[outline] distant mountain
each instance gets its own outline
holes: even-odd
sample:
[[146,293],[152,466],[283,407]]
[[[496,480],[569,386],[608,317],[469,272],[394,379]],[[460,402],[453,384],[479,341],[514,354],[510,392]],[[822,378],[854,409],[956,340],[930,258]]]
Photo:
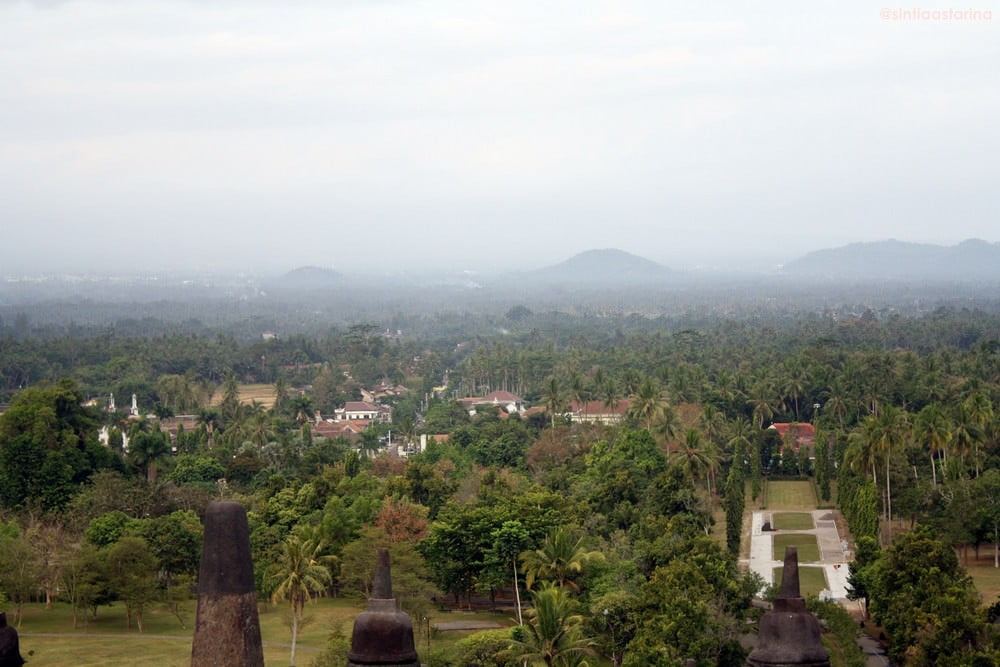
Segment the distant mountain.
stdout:
[[617,249],[596,249],[583,252],[555,265],[531,272],[527,275],[533,280],[552,283],[583,284],[599,284],[645,283],[661,281],[672,274],[670,269],[652,261]]
[[340,286],[343,281],[343,276],[335,270],[312,266],[303,266],[284,274],[275,280],[272,285],[274,287],[304,289],[313,289]]
[[843,279],[896,279],[937,281],[1000,280],[1000,245],[973,238],[952,246],[945,246],[904,242],[893,240],[851,244],[837,248],[814,251],[785,265],[781,271],[786,274]]

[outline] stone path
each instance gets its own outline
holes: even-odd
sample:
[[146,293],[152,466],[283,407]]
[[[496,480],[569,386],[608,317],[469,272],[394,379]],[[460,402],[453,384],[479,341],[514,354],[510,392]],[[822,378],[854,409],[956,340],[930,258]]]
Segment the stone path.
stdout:
[[[814,510],[809,512],[812,516],[815,528],[807,530],[791,530],[764,532],[762,528],[764,522],[781,511],[753,511],[751,526],[751,536],[749,568],[763,577],[768,584],[774,585],[774,568],[783,565],[782,561],[773,559],[773,534],[780,533],[811,534],[816,536],[820,554],[820,562],[825,571],[828,587],[829,597],[840,602],[846,602],[849,558],[838,532],[832,513],[828,510]],[[802,566],[809,567],[806,562]]]

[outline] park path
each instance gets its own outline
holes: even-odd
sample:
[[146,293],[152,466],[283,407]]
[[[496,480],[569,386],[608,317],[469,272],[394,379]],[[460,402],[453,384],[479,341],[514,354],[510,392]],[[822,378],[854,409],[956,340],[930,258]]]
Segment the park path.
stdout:
[[[178,635],[148,634],[138,633],[131,634],[119,633],[52,633],[20,632],[19,636],[23,637],[64,639],[62,638],[84,639],[88,638],[101,639],[113,638],[118,639],[150,639],[181,640],[189,642],[193,641],[193,635],[182,636]],[[291,649],[291,643],[263,641],[262,646]],[[319,652],[321,648],[296,644],[296,650]]]
[[750,556],[748,564],[751,570],[757,573],[769,584],[774,585],[774,568],[782,566],[782,561],[773,559],[773,535],[777,533],[811,534],[816,536],[820,553],[820,567],[824,568],[826,574],[828,597],[842,603],[847,602],[847,580],[850,555],[838,532],[832,511],[828,510],[819,510],[805,511],[787,510],[791,512],[809,512],[812,516],[815,528],[803,530],[763,531],[763,523],[770,520],[773,526],[772,516],[782,511],[753,511],[751,526]]

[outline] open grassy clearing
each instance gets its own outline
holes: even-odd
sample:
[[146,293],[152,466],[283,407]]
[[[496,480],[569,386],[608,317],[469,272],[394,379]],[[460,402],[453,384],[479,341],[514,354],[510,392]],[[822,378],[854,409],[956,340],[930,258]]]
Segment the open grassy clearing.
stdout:
[[773,514],[773,527],[778,530],[810,530],[816,527],[811,514],[802,512],[782,512]]
[[769,481],[767,485],[766,505],[768,509],[775,510],[787,509],[792,510],[800,509],[811,510],[816,508],[816,498],[811,483],[807,481]]
[[[276,388],[274,384],[239,384],[240,403],[247,405],[251,404],[256,401],[262,404],[265,408],[269,409],[273,407],[276,396]],[[221,404],[224,392],[222,386],[218,386],[210,401],[210,405],[217,406]]]
[[[824,567],[814,567],[802,566],[799,568],[800,590],[802,597],[816,596],[827,587]],[[783,571],[783,567],[776,567],[774,570],[774,576],[775,586],[780,588]]]
[[[33,664],[61,667],[96,665],[189,666],[196,604],[192,601],[186,605],[183,615],[186,628],[182,627],[176,617],[159,607],[150,608],[144,616],[144,633],[126,630],[124,608],[119,604],[99,609],[98,618],[73,630],[71,610],[64,604],[57,604],[49,611],[41,605],[30,605],[25,608],[25,617],[20,629],[22,654]],[[306,625],[300,629],[298,664],[308,665],[325,645],[330,634],[337,628],[349,637],[355,616],[363,610],[364,604],[360,599],[318,599],[306,606]],[[268,667],[288,664],[290,633],[288,614],[284,607],[261,605],[260,618],[262,637],[265,643],[264,656]],[[513,622],[506,614],[447,612],[433,615],[430,622],[486,620],[512,626]],[[469,635],[471,631],[434,632],[430,643],[433,649],[448,646]],[[426,651],[426,636],[417,630],[418,651]],[[57,637],[41,636],[48,634],[62,635]]]
[[798,559],[800,563],[811,562],[816,562],[820,560],[820,555],[817,541],[815,536],[810,534],[800,534],[789,533],[783,534],[773,535],[773,556],[774,560],[783,560],[785,555],[785,546],[796,546],[798,549]]
[[[970,548],[968,555],[968,562],[965,566],[968,573],[972,578],[976,588],[983,598],[983,604],[988,606],[998,601],[1000,594],[1000,569],[994,568],[993,544],[981,546],[979,556],[975,557],[974,550]],[[961,563],[963,558],[960,552],[959,557]]]

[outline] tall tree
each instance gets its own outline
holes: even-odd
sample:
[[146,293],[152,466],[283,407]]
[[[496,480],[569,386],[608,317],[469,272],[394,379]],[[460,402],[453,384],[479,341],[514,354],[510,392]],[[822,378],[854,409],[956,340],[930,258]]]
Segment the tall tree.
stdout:
[[315,596],[323,592],[331,582],[330,570],[319,560],[323,545],[310,541],[304,541],[293,534],[282,545],[278,560],[271,573],[275,583],[272,600],[276,604],[280,602],[288,602],[291,610],[292,630],[290,663],[292,667],[296,664],[296,650],[299,626],[306,603]]

